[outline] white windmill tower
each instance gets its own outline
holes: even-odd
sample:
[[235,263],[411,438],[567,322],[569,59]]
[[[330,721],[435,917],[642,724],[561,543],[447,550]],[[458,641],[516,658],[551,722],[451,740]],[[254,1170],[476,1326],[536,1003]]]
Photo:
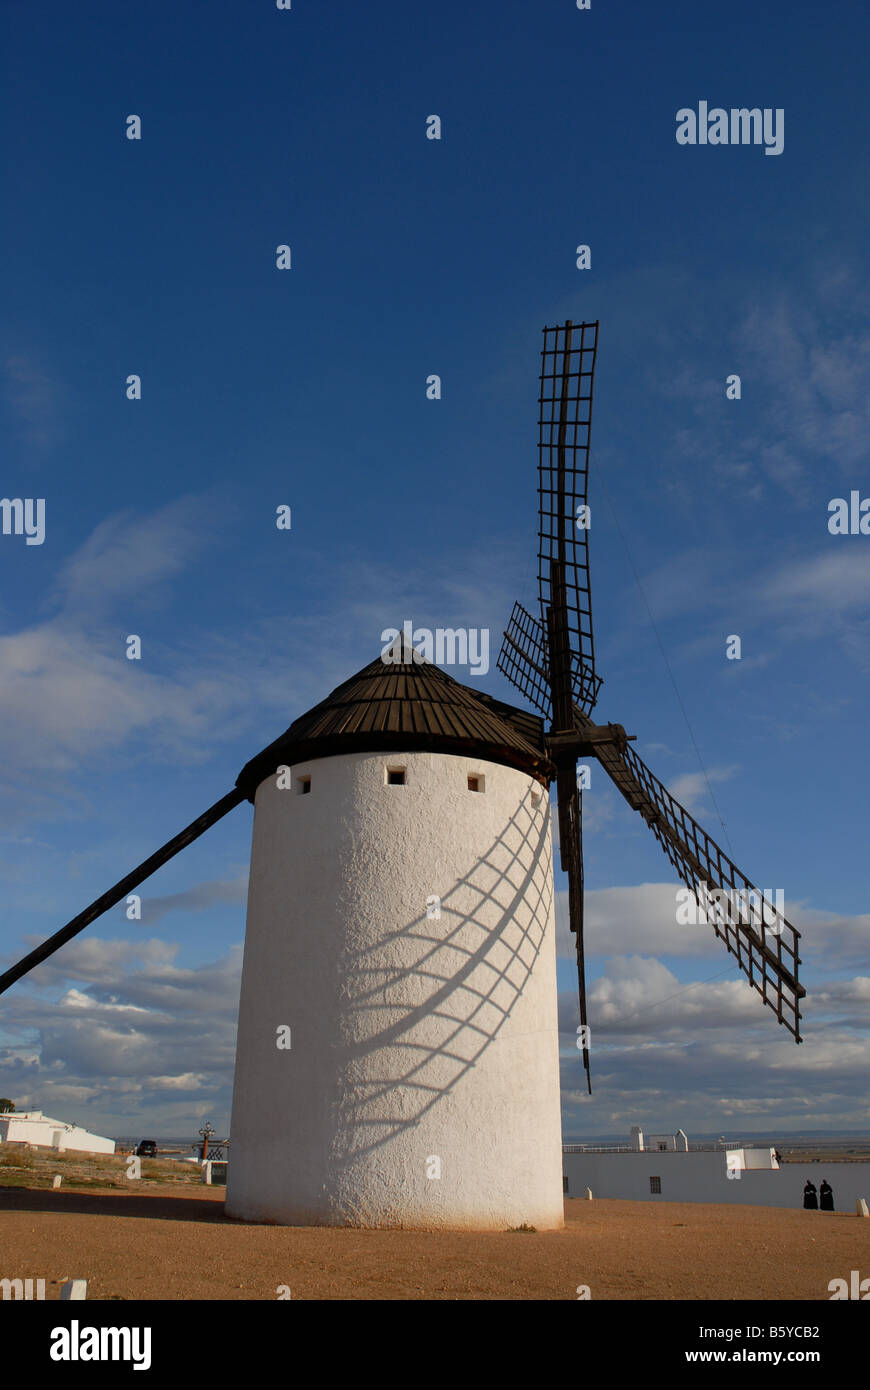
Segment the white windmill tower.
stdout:
[[575,764],[592,757],[645,820],[712,927],[777,1019],[800,1043],[799,935],[636,755],[622,725],[591,720],[601,682],[595,671],[589,579],[587,486],[592,396],[598,324],[571,324],[544,330],[539,411],[539,619],[516,603],[497,664],[540,714],[532,715],[471,690],[430,664],[372,662],[244,767],[236,788],[0,978],[1,994],[246,798],[255,803],[255,815],[227,1196],[227,1213],[244,1219],[294,1223],[557,1228],[562,1222],[553,888],[548,786],[557,784],[561,866],[568,874],[570,926],[576,941],[584,1066],[589,1077],[584,958],[582,800]]
[[237,1218],[299,1224],[558,1228],[563,1215],[552,851],[542,721],[479,694],[408,654],[408,664],[385,665],[380,658],[343,684],[247,766],[239,779],[255,810],[228,1173],[227,1213]]

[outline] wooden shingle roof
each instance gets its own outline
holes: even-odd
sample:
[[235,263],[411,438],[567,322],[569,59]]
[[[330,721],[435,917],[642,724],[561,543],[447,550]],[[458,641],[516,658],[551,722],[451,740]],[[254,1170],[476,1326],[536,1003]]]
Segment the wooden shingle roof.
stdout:
[[327,698],[293,722],[285,732],[246,765],[236,782],[252,802],[257,786],[280,766],[343,753],[362,751],[434,751],[476,756],[527,771],[547,786],[552,772],[545,750],[543,720],[463,685],[432,663],[385,664],[378,658],[332,691]]

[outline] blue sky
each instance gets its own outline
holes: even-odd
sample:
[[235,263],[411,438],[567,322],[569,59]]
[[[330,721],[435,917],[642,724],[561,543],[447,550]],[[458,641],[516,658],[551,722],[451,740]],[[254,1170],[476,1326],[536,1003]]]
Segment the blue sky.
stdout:
[[[829,499],[870,490],[866,453],[870,384],[865,91],[869,20],[861,5],[735,4],[720,8],[605,3],[366,4],[165,3],[135,8],[6,2],[3,17],[3,496],[46,498],[45,543],[0,535],[0,952],[8,963],[51,932],[232,786],[240,767],[302,712],[379,652],[381,629],[394,624],[490,628],[495,650],[514,599],[535,601],[537,355],[544,323],[600,319],[590,496],[593,597],[602,719],[623,722],[646,760],[760,887],[783,888],[791,919],[805,933],[806,1043],[796,1049],[706,930],[676,934],[671,870],[645,826],[598,777],[585,799],[594,1098],[581,1099],[568,957],[561,962],[566,1138],[647,1126],[701,1130],[859,1128],[868,1125],[867,813],[870,537],[828,534]],[[205,1118],[227,1129],[251,813],[242,807],[146,885],[141,924],[115,910],[3,999],[0,1094],[107,1132],[189,1133]],[[785,149],[677,145],[675,112],[699,103],[784,109]],[[491,669],[480,688],[515,699],[493,664]],[[142,635],[143,660],[125,660],[127,634]],[[128,114],[142,116],[142,141],[124,138]],[[276,270],[275,247],[292,246],[292,271]],[[742,636],[742,660],[725,660],[727,635]],[[742,400],[725,400],[725,378],[741,375]],[[128,374],[142,376],[142,400],[125,399]],[[275,529],[278,505],[292,506],[292,531]],[[442,376],[442,400],[426,400],[428,374]],[[575,268],[577,244],[591,246],[591,270]],[[425,139],[430,113],[443,120],[441,141]]]

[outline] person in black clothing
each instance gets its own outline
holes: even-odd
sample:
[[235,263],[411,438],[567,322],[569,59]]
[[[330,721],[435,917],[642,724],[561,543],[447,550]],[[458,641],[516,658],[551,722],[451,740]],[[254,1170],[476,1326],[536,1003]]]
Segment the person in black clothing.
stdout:
[[821,1184],[819,1190],[819,1205],[821,1210],[830,1211],[834,1211],[833,1191],[825,1178]]
[[815,1185],[808,1180],[803,1191],[803,1205],[805,1209],[818,1209],[817,1192]]

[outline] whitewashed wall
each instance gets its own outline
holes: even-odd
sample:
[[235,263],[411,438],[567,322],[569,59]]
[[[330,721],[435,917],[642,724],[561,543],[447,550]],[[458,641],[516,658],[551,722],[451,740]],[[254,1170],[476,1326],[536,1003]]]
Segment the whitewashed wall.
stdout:
[[[592,1189],[593,1196],[658,1202],[679,1201],[744,1204],[796,1208],[803,1207],[803,1186],[809,1178],[817,1188],[824,1177],[832,1185],[836,1210],[854,1212],[857,1198],[863,1196],[870,1202],[870,1163],[837,1163],[783,1164],[779,1171],[749,1168],[736,1179],[727,1179],[724,1152],[646,1152],[609,1154],[563,1154],[563,1170],[568,1179],[568,1196],[584,1198],[587,1185]],[[651,1195],[648,1182],[651,1175],[661,1176],[661,1195]]]
[[[294,1223],[495,1228],[527,1224],[550,1230],[563,1224],[552,857],[548,795],[532,777],[505,766],[448,754],[357,754],[315,760],[293,767],[294,790],[279,790],[271,776],[257,790],[228,1176],[227,1213],[244,1219]],[[387,767],[405,767],[405,786],[385,785]],[[276,1048],[278,1026],[291,1028],[291,1050]],[[441,920],[427,917],[427,897],[439,895]],[[484,792],[468,791],[468,774],[484,777]],[[311,794],[297,794],[295,781],[310,775]]]
[[[42,1116],[30,1115],[26,1111],[18,1115],[13,1113],[0,1117],[0,1141],[30,1143],[45,1147],[56,1147],[59,1151],[70,1150],[113,1154],[115,1150],[115,1141],[91,1133],[81,1128]],[[55,1145],[54,1138],[59,1133],[61,1142]]]

